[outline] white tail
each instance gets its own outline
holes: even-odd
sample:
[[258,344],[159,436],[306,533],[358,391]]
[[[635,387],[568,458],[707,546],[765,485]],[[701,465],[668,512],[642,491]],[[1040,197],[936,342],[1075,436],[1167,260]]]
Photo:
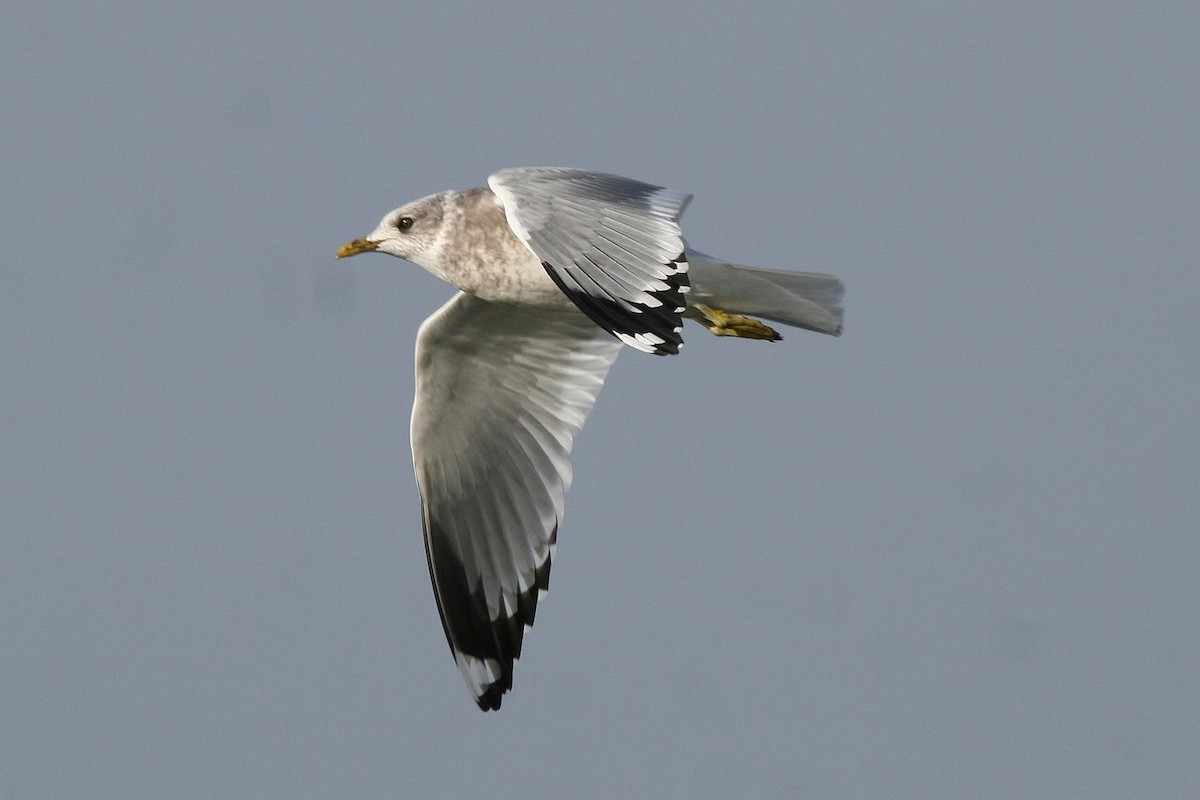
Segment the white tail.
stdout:
[[730,313],[756,317],[836,336],[841,333],[843,284],[836,277],[822,274],[779,271],[730,264],[690,249],[687,252],[691,290],[688,299],[690,304],[702,304]]

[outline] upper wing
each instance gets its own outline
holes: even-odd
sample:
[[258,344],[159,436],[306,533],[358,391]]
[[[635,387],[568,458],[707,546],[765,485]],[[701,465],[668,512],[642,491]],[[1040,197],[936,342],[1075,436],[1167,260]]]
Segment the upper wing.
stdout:
[[517,168],[502,170],[489,176],[489,186],[502,202],[510,228],[540,260],[560,289],[597,324],[637,349],[658,354],[676,354],[682,342],[683,293],[688,292],[687,261],[678,219],[692,196],[617,176],[562,168]]
[[411,435],[415,469],[423,506],[425,541],[431,577],[446,636],[459,667],[481,710],[500,708],[502,694],[511,688],[513,660],[519,658],[524,628],[533,624],[539,591],[545,591],[565,492],[571,483],[570,451],[621,345],[575,312],[495,303],[460,293],[423,323],[417,339],[416,386]]

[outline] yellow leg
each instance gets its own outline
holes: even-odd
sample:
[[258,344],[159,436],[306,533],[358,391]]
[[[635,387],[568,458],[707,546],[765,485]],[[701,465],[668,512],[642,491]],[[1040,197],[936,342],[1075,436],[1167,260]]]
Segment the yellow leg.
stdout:
[[701,313],[696,319],[702,324],[713,334],[719,336],[727,336],[774,341],[778,341],[782,339],[781,335],[772,328],[757,320],[742,315],[732,314],[704,305],[697,305],[693,307]]

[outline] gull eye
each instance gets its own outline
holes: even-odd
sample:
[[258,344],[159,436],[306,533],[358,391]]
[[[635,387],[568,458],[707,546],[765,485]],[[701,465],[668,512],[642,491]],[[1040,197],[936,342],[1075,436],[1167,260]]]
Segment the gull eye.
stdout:
[[404,231],[412,227],[414,221],[412,217],[404,216],[397,219],[394,226],[399,230]]

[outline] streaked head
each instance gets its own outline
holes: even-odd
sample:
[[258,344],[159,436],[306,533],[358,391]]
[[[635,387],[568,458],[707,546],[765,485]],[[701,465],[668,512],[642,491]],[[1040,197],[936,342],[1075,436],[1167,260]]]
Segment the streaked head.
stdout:
[[433,266],[434,256],[442,236],[442,225],[447,193],[440,193],[414,201],[388,213],[370,235],[345,243],[335,253],[335,258],[345,258],[365,252],[381,252],[401,258],[428,269]]

